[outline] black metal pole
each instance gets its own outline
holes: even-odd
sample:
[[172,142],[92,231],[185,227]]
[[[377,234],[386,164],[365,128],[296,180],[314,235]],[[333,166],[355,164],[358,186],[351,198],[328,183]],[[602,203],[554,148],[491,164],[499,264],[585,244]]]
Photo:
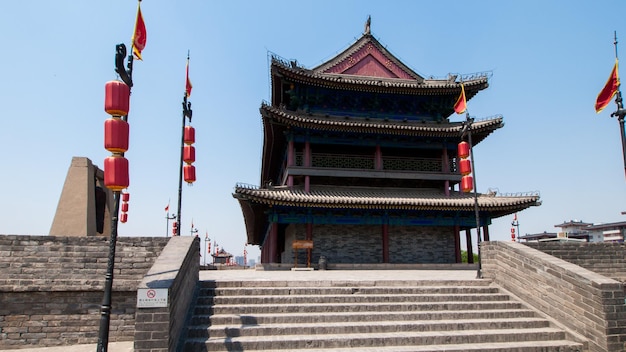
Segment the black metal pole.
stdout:
[[476,186],[476,172],[473,154],[473,144],[472,139],[471,126],[474,120],[470,118],[469,113],[466,113],[466,121],[468,125],[467,127],[468,141],[470,149],[470,157],[472,172],[473,180],[474,206],[475,218],[477,234],[477,249],[478,261],[477,278],[482,278],[481,249],[480,250],[482,239],[481,235],[480,220],[478,202],[478,198]]
[[182,193],[183,171],[184,145],[184,135],[186,122],[187,112],[187,96],[185,91],[183,102],[182,122],[181,139],[181,145],[179,165],[179,173],[178,196],[178,202],[177,219],[178,223],[176,236],[180,236],[180,231],[182,226],[181,223]]
[[[118,221],[120,202],[120,191],[114,191],[114,208],[111,217],[111,234],[110,238],[107,271],[105,278],[103,301],[101,308],[101,315],[99,333],[97,348],[97,352],[107,352],[108,348],[109,331],[112,302],[112,290],[114,271],[115,253],[117,237]],[[133,57],[132,53],[128,57],[127,68],[124,68],[124,59],[127,53],[125,44],[121,43],[116,45],[115,64],[115,71],[119,74],[121,79],[129,86],[129,92],[133,85],[132,78]],[[122,119],[128,122],[128,114]]]
[[108,348],[108,342],[111,310],[112,306],[112,288],[114,272],[115,254],[117,237],[118,217],[120,201],[120,191],[114,191],[114,211],[111,218],[111,235],[110,239],[107,272],[105,277],[104,294],[103,302],[101,308],[101,314],[99,334],[97,349],[98,352],[106,352]]

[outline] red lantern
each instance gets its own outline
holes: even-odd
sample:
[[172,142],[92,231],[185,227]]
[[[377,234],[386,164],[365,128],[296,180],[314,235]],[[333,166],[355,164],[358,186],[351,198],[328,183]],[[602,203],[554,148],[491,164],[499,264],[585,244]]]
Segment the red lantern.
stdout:
[[195,166],[188,164],[184,166],[184,180],[188,183],[192,183],[196,181],[196,173]]
[[104,109],[108,114],[116,116],[126,116],[129,110],[130,92],[130,88],[124,82],[117,80],[113,80],[115,81],[110,81],[105,84],[105,104]]
[[472,176],[466,175],[467,176],[463,176],[461,180],[461,190],[466,193],[472,191],[473,189],[473,180]]
[[184,143],[188,145],[194,144],[195,142],[195,129],[191,126],[185,126],[184,131]]
[[128,214],[126,213],[122,213],[120,217],[120,221],[123,223],[126,223],[128,218]]
[[469,175],[471,172],[471,163],[470,159],[461,159],[459,162],[459,168],[461,175],[466,176],[464,175]]
[[122,153],[127,151],[129,147],[129,124],[125,121],[118,117],[110,118],[105,121],[104,132],[105,130],[104,139],[104,145],[105,149],[113,153]]
[[458,157],[463,159],[468,157],[470,152],[469,143],[463,141],[458,144]]
[[184,148],[184,152],[183,161],[188,164],[195,162],[195,147],[190,145],[185,145]]
[[175,237],[177,234],[177,223],[178,222],[174,221],[172,227],[172,232]]
[[105,186],[113,191],[121,191],[129,186],[129,164],[127,159],[121,156],[113,156],[105,158],[104,163],[104,180]]
[[128,212],[129,208],[129,207],[128,203],[124,202],[121,205],[121,211],[125,213],[126,212]]
[[128,202],[130,196],[128,192],[123,192],[122,195],[122,201],[124,202]]

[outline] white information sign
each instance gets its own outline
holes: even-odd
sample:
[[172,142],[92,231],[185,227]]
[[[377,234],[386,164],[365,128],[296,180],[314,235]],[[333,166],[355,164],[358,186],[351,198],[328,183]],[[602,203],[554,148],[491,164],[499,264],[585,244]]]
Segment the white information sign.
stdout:
[[157,288],[153,289],[147,288],[149,289],[138,289],[137,296],[137,308],[147,308],[168,307],[168,289],[164,288]]

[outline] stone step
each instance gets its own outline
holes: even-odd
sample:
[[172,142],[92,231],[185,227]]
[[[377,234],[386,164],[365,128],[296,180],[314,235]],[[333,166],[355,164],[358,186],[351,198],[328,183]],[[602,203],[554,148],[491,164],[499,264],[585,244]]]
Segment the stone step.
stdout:
[[430,332],[438,331],[443,332],[459,330],[534,329],[549,327],[549,322],[544,319],[536,318],[511,318],[507,319],[493,319],[489,320],[481,319],[434,320],[426,321],[385,321],[373,322],[369,321],[355,322],[282,324],[234,325],[210,325],[190,326],[188,334],[189,338],[200,338],[204,337],[217,338],[251,336],[286,335],[305,335],[371,333]]
[[472,302],[479,301],[483,302],[496,301],[508,301],[510,296],[499,293],[467,294],[457,293],[459,294],[355,294],[333,295],[322,294],[314,295],[281,295],[271,296],[267,295],[255,296],[231,296],[199,297],[197,301],[199,305],[246,305],[291,304],[313,304],[336,303],[372,303],[405,302],[419,303],[428,302]]
[[474,310],[407,312],[403,311],[399,312],[346,312],[342,313],[328,312],[322,312],[314,314],[285,314],[275,313],[248,315],[231,314],[203,315],[197,315],[192,318],[191,325],[226,325],[233,324],[237,325],[270,324],[290,324],[311,323],[356,322],[401,321],[405,320],[414,321],[467,319],[495,319],[518,318],[527,318],[537,316],[534,311],[526,309],[493,309],[481,311]]
[[442,331],[413,331],[382,333],[325,334],[319,335],[284,335],[227,337],[223,338],[194,338],[187,339],[185,351],[192,351],[204,349],[208,351],[237,351],[260,350],[296,350],[330,348],[355,348],[360,351],[366,347],[411,346],[426,346],[456,344],[484,344],[491,343],[531,341],[565,340],[565,334],[562,330],[551,328],[538,328],[534,329],[463,330],[440,332]]
[[[567,352],[579,352],[583,351],[582,345],[573,341],[563,340],[556,340],[552,341],[526,341],[499,343],[448,344],[442,345],[414,346],[388,346],[349,348],[338,348],[306,349],[307,352],[352,352],[356,351],[363,352],[439,352],[443,351],[450,352],[534,352],[546,352],[550,351]],[[196,352],[207,351],[206,345],[198,343],[196,344],[189,344],[185,349],[186,352]],[[283,352],[286,350],[270,349],[264,349],[263,352]],[[244,351],[241,349],[237,349],[233,347],[227,351],[240,352]],[[246,349],[245,352],[259,352],[262,350],[252,350]]]
[[200,282],[200,288],[222,288],[245,287],[249,288],[256,287],[380,287],[378,286],[387,287],[391,286],[400,287],[421,287],[425,286],[429,287],[438,286],[455,287],[478,286],[490,286],[491,282],[487,280],[413,280],[407,277],[407,280],[370,280],[359,281],[351,280],[313,280],[307,281],[303,280],[297,281],[222,281],[205,280]]
[[335,295],[346,294],[346,295],[359,294],[445,294],[463,293],[470,294],[499,293],[498,288],[489,286],[434,286],[412,287],[385,286],[371,287],[360,287],[357,286],[353,287],[237,287],[205,288],[200,290],[199,296],[203,297],[222,296],[253,296],[267,295],[271,296],[278,295],[315,295],[320,294]]
[[480,310],[503,309],[521,309],[521,303],[513,301],[480,301],[478,296],[476,301],[458,302],[404,302],[362,303],[358,302],[349,304],[341,303],[299,304],[276,304],[270,305],[256,304],[242,305],[238,304],[230,305],[196,305],[194,311],[194,315],[221,314],[251,314],[274,313],[308,313],[331,312],[369,312],[428,311],[457,310]]

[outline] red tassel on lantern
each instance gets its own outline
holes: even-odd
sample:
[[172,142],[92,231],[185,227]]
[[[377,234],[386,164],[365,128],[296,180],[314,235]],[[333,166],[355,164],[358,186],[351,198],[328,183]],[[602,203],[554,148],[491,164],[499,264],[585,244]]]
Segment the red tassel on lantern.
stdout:
[[195,166],[188,164],[184,166],[184,178],[185,182],[190,183],[190,184],[196,181],[196,173]]
[[185,126],[184,131],[184,143],[188,145],[194,144],[195,142],[195,129],[191,126]]
[[122,223],[126,223],[128,218],[128,214],[126,213],[122,213],[120,216],[120,220]]
[[470,152],[469,143],[463,141],[458,144],[458,157],[463,159],[468,157]]
[[130,88],[124,82],[117,80],[113,80],[115,81],[110,81],[105,84],[105,104],[104,109],[108,114],[116,116],[123,116],[127,115],[129,110],[130,92]]
[[461,159],[459,162],[459,168],[461,175],[466,176],[464,175],[469,175],[471,172],[471,163],[470,159]]
[[114,156],[109,157],[105,158],[104,163],[104,182],[105,186],[113,191],[121,191],[129,186],[129,164],[127,159],[121,156]]
[[122,153],[127,151],[129,147],[129,124],[125,121],[118,117],[106,119],[105,121],[104,132],[104,145],[105,149],[111,152],[116,153]]
[[473,189],[473,180],[472,176],[466,175],[467,176],[463,176],[461,180],[461,190],[466,193],[472,191]]
[[123,194],[122,192],[122,201],[124,202],[128,202],[130,197],[130,196],[128,192],[124,192]]
[[124,212],[128,212],[129,208],[129,206],[127,202],[123,202],[121,205],[121,211]]
[[190,145],[185,145],[184,148],[183,156],[183,161],[188,164],[195,162],[195,147]]

